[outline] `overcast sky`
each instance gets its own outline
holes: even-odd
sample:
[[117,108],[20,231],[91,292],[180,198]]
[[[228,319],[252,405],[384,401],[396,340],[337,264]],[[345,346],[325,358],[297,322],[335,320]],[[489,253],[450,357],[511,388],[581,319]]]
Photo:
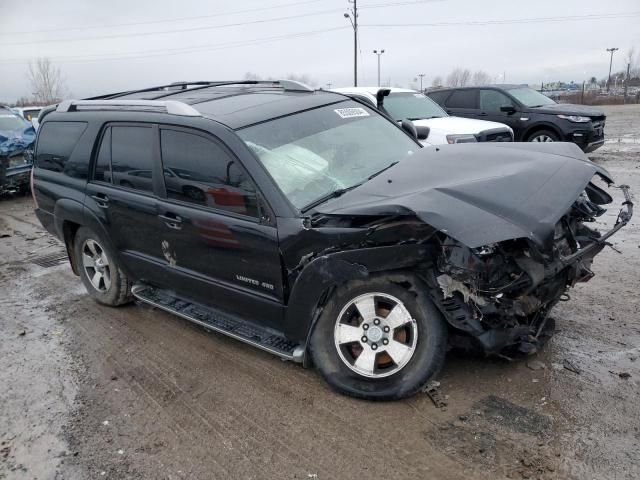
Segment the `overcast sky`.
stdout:
[[[12,101],[31,92],[27,79],[28,62],[38,57],[49,57],[62,71],[72,96],[80,97],[183,80],[217,80],[242,78],[247,71],[264,76],[281,77],[289,73],[307,74],[321,87],[331,82],[334,87],[353,84],[353,29],[343,14],[351,5],[345,0],[57,0],[0,0],[0,100]],[[392,84],[409,85],[418,73],[426,73],[425,84],[459,66],[484,71],[501,83],[504,72],[508,83],[534,83],[559,80],[579,82],[592,76],[605,77],[609,68],[606,47],[620,47],[614,58],[614,69],[623,69],[623,58],[630,47],[640,50],[640,0],[426,0],[358,0],[360,31],[360,85],[374,85],[377,81],[376,57],[371,50],[383,47],[382,78]]]

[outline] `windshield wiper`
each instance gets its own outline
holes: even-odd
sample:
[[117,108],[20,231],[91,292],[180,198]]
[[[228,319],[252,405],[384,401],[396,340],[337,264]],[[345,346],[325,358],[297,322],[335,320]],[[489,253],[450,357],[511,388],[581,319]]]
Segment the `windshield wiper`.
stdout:
[[331,199],[336,198],[353,189],[363,184],[365,182],[361,182],[351,186],[335,190],[315,200],[307,205],[301,209],[301,212],[304,213],[313,208]]
[[[393,162],[386,167],[375,173],[371,175],[367,178],[367,181],[372,179],[387,170],[399,163],[399,161],[394,161],[396,162]],[[365,182],[361,182],[359,185],[363,183]]]
[[349,187],[338,189],[331,192],[317,199],[303,207],[300,211],[303,213],[331,199],[339,197],[345,193],[358,187],[399,163],[399,161],[395,161],[379,171],[374,173],[368,177],[364,180]]

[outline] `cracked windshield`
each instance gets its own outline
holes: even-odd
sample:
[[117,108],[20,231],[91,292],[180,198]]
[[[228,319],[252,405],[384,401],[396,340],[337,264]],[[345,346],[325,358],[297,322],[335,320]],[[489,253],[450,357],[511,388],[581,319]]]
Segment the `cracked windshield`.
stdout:
[[285,195],[296,208],[301,209],[333,193],[356,186],[378,172],[411,155],[420,147],[393,123],[355,102],[342,102],[250,127],[239,131],[239,135],[258,157]]

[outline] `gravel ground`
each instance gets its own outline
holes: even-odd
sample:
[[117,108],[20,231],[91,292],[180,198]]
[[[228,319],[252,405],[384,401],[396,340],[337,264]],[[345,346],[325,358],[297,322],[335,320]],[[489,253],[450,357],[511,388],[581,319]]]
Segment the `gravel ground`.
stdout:
[[[399,478],[472,479],[521,478],[631,479],[640,478],[640,328],[640,296],[640,232],[638,218],[613,238],[613,246],[596,257],[594,280],[571,291],[571,299],[553,310],[559,332],[535,358],[511,362],[449,353],[438,393],[447,406],[437,408],[426,394],[396,403],[368,403],[333,394],[316,374],[225,337],[209,333],[178,318],[138,304],[112,310],[92,302],[65,262],[44,268],[32,262],[38,256],[61,253],[61,244],[44,232],[33,215],[30,197],[0,199],[0,431],[0,479],[38,479],[137,478],[150,479],[213,478],[300,479]],[[615,178],[640,193],[640,106],[607,107],[607,144],[590,157],[608,168]],[[611,225],[618,211],[614,206],[600,222]]]

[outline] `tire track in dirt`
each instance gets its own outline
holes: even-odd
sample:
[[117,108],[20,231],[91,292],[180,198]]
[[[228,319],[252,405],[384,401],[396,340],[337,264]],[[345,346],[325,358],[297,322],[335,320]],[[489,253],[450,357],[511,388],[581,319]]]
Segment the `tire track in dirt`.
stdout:
[[[81,325],[77,325],[96,348],[97,352],[109,353],[111,362],[115,364],[117,370],[126,381],[133,383],[140,392],[156,406],[158,412],[164,418],[164,422],[172,431],[181,433],[182,441],[193,442],[194,436],[204,444],[211,443],[214,438],[218,438],[218,444],[226,450],[225,457],[224,476],[240,475],[244,478],[253,478],[257,469],[248,452],[260,448],[261,444],[248,429],[240,429],[238,424],[232,425],[220,418],[213,419],[205,413],[193,409],[187,399],[182,398],[179,391],[171,389],[171,385],[165,381],[151,369],[153,362],[145,349],[137,349],[135,354],[131,355],[129,350],[124,347],[119,348],[108,342],[91,340],[97,332],[91,331]],[[260,465],[262,475],[269,470],[268,465]],[[126,359],[127,367],[116,358]],[[236,446],[232,448],[231,439]],[[196,414],[193,419],[189,414]],[[209,457],[218,464],[214,457]],[[203,431],[202,425],[207,426]]]
[[[249,369],[249,378],[241,382],[251,389],[257,389],[264,390],[263,395],[273,394],[273,387],[282,390],[285,398],[293,398],[294,402],[285,402],[284,406],[274,406],[281,411],[282,418],[289,418],[290,427],[296,423],[301,425],[308,424],[306,428],[314,431],[316,437],[332,438],[334,445],[325,445],[327,441],[308,449],[308,455],[315,455],[315,468],[322,467],[317,461],[322,458],[330,459],[350,449],[354,455],[365,457],[369,454],[368,450],[342,438],[336,438],[336,433],[342,430],[350,431],[352,438],[357,438],[359,442],[365,440],[381,448],[387,448],[394,456],[394,460],[403,463],[407,473],[418,474],[432,472],[433,464],[425,465],[415,459],[416,449],[401,449],[394,447],[392,443],[384,439],[386,435],[393,432],[382,428],[383,433],[371,433],[354,424],[347,418],[335,415],[331,409],[322,407],[318,409],[313,401],[313,408],[306,408],[303,416],[296,411],[299,407],[298,401],[309,402],[309,394],[305,395],[305,391],[300,392],[299,388],[291,389],[291,382],[287,374],[292,373],[280,371],[279,375],[270,375],[268,388],[264,389],[261,383],[254,383],[262,372],[262,364],[277,362],[273,358],[265,359],[265,353],[251,351],[251,362],[239,361],[240,365],[245,369]],[[213,343],[216,349],[213,353],[218,357],[221,353],[225,362],[231,363],[236,362],[236,358],[244,354],[242,345],[237,342],[221,339],[213,338],[184,324],[182,320],[170,318],[167,314],[161,313],[161,317],[150,321],[159,324],[150,329],[152,335],[175,339],[166,347],[170,349],[180,343],[175,341],[176,335],[184,337],[192,341],[195,332],[200,340],[198,347],[202,350],[203,345],[200,337],[204,337],[205,344],[210,349]],[[120,310],[109,310],[109,321],[118,321],[118,328],[123,329],[122,338],[136,338],[136,342],[150,334],[149,325],[145,324],[141,328],[141,323],[132,321],[130,313],[114,314]],[[251,416],[251,427],[260,428],[260,421],[264,422],[264,417],[251,415],[244,402],[238,400],[241,396],[234,398],[225,398],[226,409],[232,409],[236,419],[246,419]],[[185,373],[190,371],[189,365],[180,365],[181,369],[169,368],[173,373],[173,383],[184,392],[184,387],[176,385],[178,381],[186,383],[189,389],[194,382],[194,377],[190,375],[187,382],[184,378]],[[162,374],[171,376],[166,369],[168,364],[162,361],[158,355],[153,353],[150,365],[155,365]],[[259,439],[270,444],[274,442],[281,442],[281,436],[262,430],[264,437]],[[148,323],[148,316],[152,313],[136,310],[139,320]],[[339,397],[343,407],[346,401],[359,405],[376,406],[365,402],[361,402]],[[172,354],[170,364],[175,364],[177,358],[182,363],[181,355]],[[296,455],[300,455],[300,445],[290,447],[280,444],[286,448],[295,448]],[[239,372],[234,368],[234,374],[246,375],[245,371]],[[299,373],[299,367],[286,365],[285,368],[291,367]],[[142,346],[142,351],[150,356],[150,351]],[[309,382],[317,391],[318,383]],[[228,427],[237,429],[238,425],[234,424]],[[215,376],[221,376],[222,372],[218,371]],[[198,358],[198,364],[202,364],[202,359]],[[224,383],[232,379],[223,378]],[[270,412],[271,417],[279,417]],[[209,390],[205,390],[201,395],[206,394]],[[112,343],[121,343],[117,339]],[[432,456],[437,452],[428,452]],[[388,409],[381,405],[382,410]],[[147,338],[144,343],[150,343]],[[328,421],[332,416],[334,421]],[[131,329],[138,330],[130,333]],[[231,353],[224,350],[228,348]],[[333,398],[337,396],[330,394]],[[191,400],[197,401],[195,397]],[[413,468],[408,466],[414,464]],[[336,477],[334,473],[330,476]]]

